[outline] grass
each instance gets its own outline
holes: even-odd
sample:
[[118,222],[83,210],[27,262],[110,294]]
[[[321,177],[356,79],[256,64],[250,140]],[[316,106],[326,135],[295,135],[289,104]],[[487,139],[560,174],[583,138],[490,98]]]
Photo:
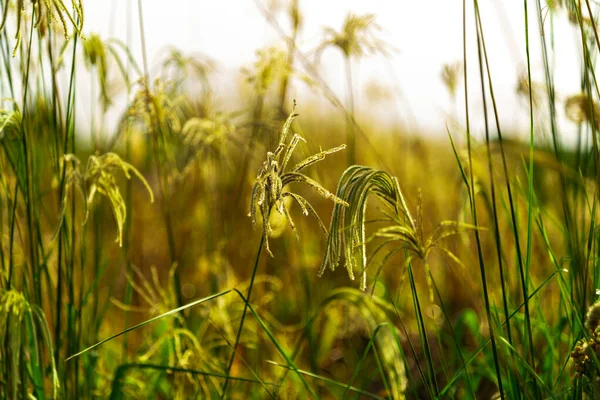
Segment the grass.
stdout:
[[[293,0],[285,11],[291,19],[290,35],[280,26],[275,11],[256,5],[286,44],[258,51],[256,61],[244,70],[239,92],[248,108],[240,110],[220,109],[211,85],[215,66],[208,57],[189,55],[170,48],[154,66],[147,62],[142,1],[127,11],[140,22],[139,39],[102,38],[85,29],[85,5],[78,1],[7,1],[0,3],[3,17],[0,32],[0,286],[0,398],[449,398],[593,398],[599,391],[600,358],[597,296],[600,288],[597,204],[600,194],[598,137],[600,98],[595,69],[600,42],[597,26],[598,4],[588,1],[523,1],[523,39],[527,72],[519,78],[518,92],[526,101],[529,125],[526,141],[516,139],[503,127],[486,37],[488,26],[477,1],[463,1],[463,62],[448,63],[440,72],[454,107],[447,139],[422,141],[405,132],[383,130],[377,120],[365,123],[355,105],[351,59],[391,49],[377,37],[375,16],[349,14],[340,33],[328,28],[317,54],[332,45],[344,53],[348,101],[341,101],[322,78],[299,42],[304,21],[301,2]],[[578,29],[581,52],[581,92],[558,98],[554,84],[554,21],[566,17]],[[304,81],[324,95],[339,112],[330,114],[313,105],[289,101],[290,89]],[[103,131],[109,110],[115,110],[116,89],[128,99],[114,133]],[[560,136],[558,109],[580,129],[575,147]],[[85,105],[80,82],[88,82],[99,107]],[[542,58],[544,82],[533,81],[531,60]],[[483,105],[483,127],[473,128],[474,102]],[[128,49],[140,39],[144,55],[139,61]],[[90,127],[77,119],[90,112]],[[464,115],[458,115],[460,98],[465,100]],[[539,39],[541,55],[532,51]],[[545,28],[535,32],[533,20]]]

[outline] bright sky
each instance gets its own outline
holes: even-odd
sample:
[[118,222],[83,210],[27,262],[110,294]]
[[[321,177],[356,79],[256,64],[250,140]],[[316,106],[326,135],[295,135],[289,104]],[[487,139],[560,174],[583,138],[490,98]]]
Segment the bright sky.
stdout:
[[[363,114],[379,116],[391,122],[403,121],[405,127],[415,127],[445,135],[447,115],[451,110],[449,95],[439,76],[443,64],[462,60],[462,0],[401,1],[395,0],[298,0],[305,21],[297,45],[305,52],[315,48],[325,25],[338,29],[349,10],[358,14],[373,13],[382,29],[381,37],[399,51],[386,59],[380,56],[368,57],[355,64],[355,78],[358,119]],[[264,19],[253,0],[225,0],[211,1],[189,0],[143,0],[143,8],[147,48],[151,65],[156,62],[160,50],[171,44],[186,52],[200,52],[209,56],[217,62],[216,91],[223,93],[232,88],[241,67],[252,63],[257,49],[280,42],[280,38]],[[527,136],[529,116],[527,102],[515,94],[518,76],[526,70],[523,1],[490,0],[480,2],[486,40],[497,99],[504,129],[518,129]],[[137,0],[104,0],[86,2],[86,32],[98,32],[103,37],[115,37],[127,41],[128,30],[133,51],[137,59],[141,61]],[[564,12],[554,18],[556,58],[556,83],[559,99],[579,92],[580,63],[581,57],[577,29],[570,25]],[[474,127],[481,129],[481,102],[472,8],[468,7],[468,58],[470,108],[474,111]],[[336,49],[324,52],[320,69],[322,76],[336,92],[344,100],[344,72],[341,55]],[[544,72],[541,57],[536,1],[529,0],[531,45],[533,81],[544,83]],[[374,81],[390,89],[397,97],[387,102],[372,104],[365,98],[365,86]],[[561,127],[571,138],[576,127],[561,118]],[[461,88],[458,100],[460,116],[464,120],[464,98]],[[277,20],[289,32],[290,25],[284,11]],[[297,83],[292,95],[300,99],[304,94],[301,83]],[[545,29],[550,30],[550,16],[545,19]]]

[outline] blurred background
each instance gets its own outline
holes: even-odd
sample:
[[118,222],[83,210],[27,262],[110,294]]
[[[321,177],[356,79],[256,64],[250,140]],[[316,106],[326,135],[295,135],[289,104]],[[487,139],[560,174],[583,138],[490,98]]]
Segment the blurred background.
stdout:
[[[350,0],[344,2],[305,0],[299,6],[302,20],[295,37],[297,47],[312,64],[316,61],[314,52],[323,39],[324,28],[329,27],[340,30],[348,11],[357,14],[373,14],[379,29],[378,35],[388,46],[386,53],[369,55],[353,60],[353,81],[356,93],[357,119],[377,119],[378,123],[429,136],[445,136],[448,117],[464,116],[464,96],[462,88],[456,92],[456,108],[440,75],[443,67],[463,60],[462,1],[402,2],[379,0],[367,3],[359,0]],[[175,47],[185,53],[202,55],[213,62],[214,70],[211,81],[218,102],[222,107],[244,106],[237,93],[241,77],[240,68],[252,64],[257,50],[270,46],[285,48],[285,36],[292,37],[293,23],[289,16],[289,1],[226,0],[218,2],[205,2],[174,0],[169,8],[157,0],[143,2],[147,52],[151,67],[160,62],[161,56],[169,47]],[[485,35],[502,125],[514,134],[527,131],[529,122],[526,100],[517,90],[520,80],[527,71],[524,28],[523,5],[517,2],[488,1],[480,5],[482,17],[486,20]],[[550,14],[547,6],[543,11],[545,28],[554,30],[551,53],[557,96],[565,97],[579,89],[582,56],[578,28],[569,21],[566,9]],[[89,9],[86,27],[104,37],[115,37],[129,43],[132,53],[140,60],[142,55],[136,3],[126,1],[110,0],[102,3],[93,2],[85,7]],[[336,49],[324,52],[315,70],[341,100],[345,98],[346,84],[342,52]],[[305,104],[315,103],[329,112],[334,109],[320,92],[297,78],[291,80],[287,95]],[[469,82],[473,121],[480,134],[483,123],[482,103],[477,97],[480,85],[478,73],[471,73]],[[472,4],[467,4],[467,62],[474,66],[478,62]],[[532,75],[535,81],[544,82],[544,71],[539,39],[530,42]],[[560,109],[561,132],[574,141],[577,127],[567,121]],[[539,25],[536,13],[529,13],[530,31],[539,32]],[[306,74],[302,61],[294,60],[294,68]]]

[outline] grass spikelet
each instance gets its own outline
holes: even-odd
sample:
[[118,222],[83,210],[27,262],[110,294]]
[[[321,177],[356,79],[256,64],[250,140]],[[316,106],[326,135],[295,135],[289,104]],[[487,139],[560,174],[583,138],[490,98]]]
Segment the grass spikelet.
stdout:
[[378,38],[376,34],[381,28],[377,25],[373,14],[367,14],[360,16],[352,13],[348,13],[344,21],[341,31],[337,32],[331,28],[326,28],[324,34],[324,39],[320,45],[316,48],[316,56],[318,60],[322,52],[329,47],[337,47],[344,55],[347,92],[346,116],[348,153],[348,165],[355,165],[356,151],[356,140],[354,130],[354,93],[351,60],[351,58],[358,58],[368,54],[375,54],[377,53],[387,55],[391,49],[385,42]]
[[116,64],[128,88],[130,84],[130,78],[122,58],[119,54],[119,48],[124,53],[127,60],[138,74],[142,74],[141,73],[132,55],[126,45],[116,39],[102,40],[98,34],[93,33],[87,36],[83,43],[83,56],[85,64],[88,69],[94,67],[100,87],[100,98],[105,111],[112,103],[111,96],[108,91],[108,62],[110,56]]
[[[74,28],[77,34],[81,34],[83,29],[84,17],[83,5],[81,0],[71,0],[71,6],[74,11],[72,14],[62,0],[30,0],[31,13],[36,16],[36,20],[34,24],[34,28],[39,29],[41,33],[45,33],[46,25],[50,25],[54,22],[58,22],[62,29],[67,40],[69,36],[67,24],[67,19]],[[14,57],[21,43],[22,35],[22,27],[26,22],[27,0],[15,0],[12,2],[8,1],[3,4],[4,9],[0,26],[0,31],[5,29],[8,17],[9,10],[12,6],[16,11],[16,30],[15,37],[16,43],[13,49],[13,57]]]
[[573,122],[577,124],[588,123],[593,128],[597,130],[600,128],[600,105],[585,93],[569,96],[565,102],[565,112],[568,118]]
[[[361,290],[367,290],[367,261],[366,244],[375,239],[381,239],[389,243],[396,241],[402,243],[408,251],[425,262],[428,280],[430,279],[429,268],[427,259],[431,249],[438,248],[453,261],[462,265],[456,256],[441,245],[440,241],[449,236],[477,228],[471,225],[452,221],[442,221],[428,238],[424,238],[422,210],[420,193],[417,208],[417,217],[413,218],[400,189],[398,180],[384,171],[364,166],[351,166],[344,172],[339,182],[336,196],[350,205],[344,208],[337,203],[334,206],[325,256],[320,268],[319,277],[328,268],[335,270],[344,254],[346,268],[350,279],[355,280],[355,271],[359,271],[361,279],[360,286]],[[380,228],[367,239],[365,224],[365,217],[368,197],[372,194],[379,198],[387,208],[384,220],[390,222],[389,226]],[[428,281],[430,288],[430,296],[433,301],[432,281]],[[394,248],[390,253],[398,251]]]
[[363,265],[361,283],[361,288],[366,290],[366,248],[365,225],[365,214],[368,195],[375,192],[379,197],[389,200],[395,204],[398,191],[394,187],[394,180],[385,172],[368,167],[360,166],[351,166],[343,174],[339,181],[336,196],[348,203],[349,207],[343,208],[338,202],[334,206],[327,244],[326,253],[319,272],[320,277],[328,267],[333,271],[339,263],[343,254],[345,255],[346,267],[350,279],[354,280],[354,272],[358,265]]
[[186,177],[199,162],[207,158],[214,162],[221,161],[227,165],[230,158],[226,146],[232,139],[236,131],[236,127],[231,120],[230,115],[221,113],[215,113],[215,114],[205,118],[196,117],[192,117],[185,122],[181,130],[181,140],[183,147],[181,153],[185,153],[185,159],[181,168],[180,177]]
[[301,196],[284,189],[293,182],[308,184],[322,196],[341,206],[347,206],[346,202],[322,187],[319,183],[300,172],[307,167],[324,159],[326,155],[343,150],[345,145],[322,151],[298,163],[286,172],[286,167],[298,143],[305,140],[296,133],[286,145],[286,141],[292,122],[297,115],[294,110],[288,116],[280,134],[278,148],[273,152],[268,152],[266,160],[259,171],[256,182],[253,187],[249,215],[251,217],[253,226],[257,225],[257,209],[260,210],[263,223],[263,233],[265,240],[265,247],[268,253],[273,257],[269,244],[268,238],[272,231],[269,221],[271,210],[274,206],[276,211],[284,215],[293,230],[295,226],[288,211],[285,209],[284,198],[290,196],[299,204],[306,216],[310,212],[319,222],[320,226],[324,225],[312,206]]
[[167,49],[167,54],[161,65],[161,75],[165,81],[172,81],[177,88],[181,87],[185,84],[199,82],[202,86],[204,96],[208,95],[210,88],[209,76],[214,69],[213,61],[207,57],[202,55],[186,55],[175,47],[171,47]]
[[[138,170],[130,164],[124,161],[116,153],[107,153],[101,156],[90,156],[84,173],[81,172],[79,159],[73,154],[68,154],[64,156],[64,160],[70,164],[71,168],[67,174],[67,185],[75,185],[85,199],[85,205],[86,209],[85,214],[84,225],[86,223],[89,215],[89,206],[92,204],[97,192],[103,195],[109,200],[118,229],[117,241],[122,247],[123,229],[127,214],[126,203],[122,196],[119,188],[114,176],[114,171],[121,171],[127,179],[131,179],[132,174],[136,176],[142,183],[148,191],[151,202],[155,202],[153,192],[148,182]],[[66,208],[66,191],[63,199],[60,222],[62,221]]]
[[358,15],[353,13],[348,13],[339,32],[331,28],[325,28],[325,38],[317,51],[317,55],[325,48],[329,46],[334,46],[340,49],[348,59],[353,56],[359,57],[367,54],[382,53],[387,53],[389,49],[385,42],[378,38],[376,33],[381,30],[380,26],[375,22],[375,14]]
[[246,68],[242,69],[248,83],[252,85],[254,89],[259,96],[263,96],[272,85],[283,77],[288,76],[291,72],[287,62],[287,55],[283,50],[277,47],[267,47],[269,48],[257,50],[256,55],[256,60],[251,68]]
[[157,134],[165,127],[169,127],[171,131],[177,132],[181,130],[181,125],[179,116],[180,112],[177,101],[177,99],[173,99],[169,90],[170,82],[163,82],[160,78],[155,79],[153,85],[149,85],[145,77],[139,80],[140,87],[129,110],[129,115],[142,121],[144,126],[148,131]]
[[532,102],[534,109],[537,109],[542,103],[546,89],[542,84],[535,82],[530,82],[529,78],[526,71],[519,76],[517,83],[516,90],[517,95],[529,102],[529,96],[531,91]]
[[462,62],[456,62],[452,63],[443,65],[441,74],[441,78],[448,91],[452,97],[456,97],[456,93],[463,69]]
[[580,379],[585,378],[583,390],[593,397],[600,389],[600,369],[597,362],[600,358],[600,303],[598,302],[589,307],[586,319],[586,326],[589,336],[577,341],[570,355],[570,357],[573,362],[576,377]]

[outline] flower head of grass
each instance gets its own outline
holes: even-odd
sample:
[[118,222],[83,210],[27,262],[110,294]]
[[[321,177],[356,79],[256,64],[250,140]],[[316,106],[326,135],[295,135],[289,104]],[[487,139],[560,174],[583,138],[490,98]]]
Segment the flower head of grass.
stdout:
[[174,47],[168,47],[166,55],[161,65],[161,75],[165,81],[170,81],[174,83],[174,90],[180,89],[184,86],[190,86],[197,81],[202,87],[204,96],[206,96],[210,90],[210,83],[209,78],[214,69],[214,61],[202,54],[194,54],[188,55]]
[[273,206],[277,212],[284,215],[292,230],[296,232],[295,225],[283,201],[286,197],[290,197],[298,203],[305,215],[312,214],[318,222],[323,231],[327,232],[325,226],[313,207],[306,199],[295,193],[285,190],[288,185],[295,182],[307,184],[317,191],[320,195],[332,201],[339,206],[347,206],[347,203],[327,190],[314,180],[302,173],[304,169],[324,159],[326,155],[334,153],[344,149],[345,145],[322,151],[300,162],[290,169],[286,171],[287,166],[297,145],[306,140],[295,133],[288,143],[287,138],[292,122],[297,115],[293,109],[285,123],[281,132],[278,145],[274,152],[268,152],[267,157],[258,173],[257,179],[252,191],[249,217],[250,216],[254,227],[257,222],[257,209],[261,211],[263,230],[266,249],[273,256],[269,246],[268,237],[272,230],[269,220],[271,210]]
[[586,327],[589,331],[589,337],[578,340],[570,356],[574,363],[575,374],[579,378],[586,377],[598,388],[599,383],[598,379],[599,371],[596,361],[600,359],[600,302],[597,302],[589,308],[586,320]]
[[[59,22],[63,29],[66,39],[68,37],[67,19],[72,24],[78,34],[81,34],[84,20],[84,16],[82,0],[71,0],[71,6],[75,13],[71,14],[63,0],[30,0],[32,12],[36,19],[34,22],[34,28],[42,30],[46,27],[45,23]],[[16,31],[15,35],[16,43],[13,50],[13,57],[21,44],[22,34],[22,27],[25,23],[26,0],[14,0],[13,2],[7,1],[3,4],[3,11],[2,20],[0,24],[0,31],[4,30],[8,17],[8,13],[11,3],[16,10]]]
[[201,118],[199,117],[193,117],[186,121],[181,132],[183,143],[188,146],[194,149],[200,149],[209,154],[217,155],[225,152],[225,145],[236,130],[236,127],[231,120],[229,115],[221,113],[215,113],[213,116]]
[[150,85],[145,77],[139,81],[141,87],[136,94],[132,104],[129,110],[129,116],[142,122],[147,131],[154,134],[159,134],[164,128],[176,132],[181,130],[179,99],[172,97],[171,82],[165,82],[158,78],[154,80],[154,84]]
[[543,101],[546,90],[545,86],[537,82],[532,81],[530,82],[527,72],[522,72],[517,80],[516,93],[529,104],[529,97],[531,91],[532,102],[534,109],[539,108]]
[[277,46],[273,46],[263,49],[256,50],[256,60],[250,68],[243,68],[242,72],[246,77],[246,81],[251,85],[258,96],[263,96],[274,83],[279,81],[283,77],[291,74],[290,66],[288,65],[286,52]]
[[600,127],[600,105],[592,98],[585,93],[581,93],[568,97],[565,102],[565,111],[567,118],[576,124],[588,123],[592,128],[599,129]]
[[453,62],[455,63],[444,64],[442,68],[441,74],[441,78],[449,93],[453,98],[456,94],[463,70],[463,66],[462,62]]
[[100,98],[104,111],[112,104],[111,95],[109,94],[108,77],[109,70],[108,66],[109,56],[113,59],[128,88],[130,85],[130,77],[122,58],[118,52],[124,53],[128,61],[134,68],[137,73],[142,74],[131,53],[126,45],[117,39],[102,40],[98,34],[92,33],[87,36],[83,43],[83,56],[85,64],[88,69],[94,67],[101,90]]
[[345,19],[342,28],[339,32],[331,28],[325,28],[325,38],[317,50],[317,55],[327,47],[332,46],[339,48],[346,58],[359,57],[368,54],[380,53],[385,54],[389,51],[389,46],[383,41],[376,36],[376,32],[381,30],[380,26],[375,22],[375,14],[356,15],[350,12]]
[[[336,196],[350,205],[344,209],[337,204],[334,207],[326,250],[326,254],[318,274],[322,275],[327,268],[334,270],[339,263],[343,253],[349,278],[354,280],[354,271],[359,269],[361,277],[360,289],[367,290],[366,271],[368,266],[366,244],[375,239],[382,239],[381,243],[374,254],[381,250],[388,244],[400,242],[403,246],[393,248],[386,255],[377,271],[377,275],[388,259],[399,251],[408,251],[406,266],[414,256],[424,261],[430,279],[429,269],[427,259],[432,249],[439,249],[457,264],[462,265],[459,259],[441,244],[441,240],[449,236],[477,228],[474,226],[453,221],[442,221],[429,237],[425,237],[420,193],[415,218],[409,210],[397,179],[384,171],[365,166],[354,166],[347,168],[339,182]],[[380,228],[367,239],[365,224],[367,200],[372,193],[379,198],[387,209],[381,221],[389,223],[388,226]],[[432,297],[431,281],[430,286],[430,297]]]
[[[87,221],[89,213],[89,207],[92,203],[97,193],[104,195],[110,202],[114,217],[117,223],[118,231],[117,242],[122,246],[123,228],[127,214],[126,203],[122,196],[118,185],[114,176],[114,172],[118,170],[122,171],[127,179],[131,179],[131,172],[141,181],[146,188],[150,196],[151,202],[154,201],[153,193],[148,183],[141,173],[132,165],[124,161],[116,153],[107,153],[100,156],[90,155],[85,171],[81,171],[80,166],[81,162],[74,154],[66,154],[63,159],[71,165],[66,181],[67,185],[75,185],[85,199],[85,213],[84,225]],[[66,208],[66,190],[62,202],[60,222],[62,221]]]

